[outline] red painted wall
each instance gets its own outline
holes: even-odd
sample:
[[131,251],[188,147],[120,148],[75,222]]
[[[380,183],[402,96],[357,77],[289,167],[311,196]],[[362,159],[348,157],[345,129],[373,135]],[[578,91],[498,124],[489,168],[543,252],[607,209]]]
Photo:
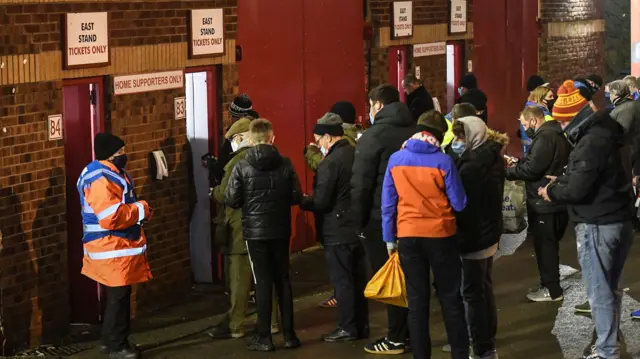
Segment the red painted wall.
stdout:
[[[276,136],[275,144],[282,153],[292,159],[302,183],[310,194],[313,175],[303,159],[303,147],[313,139],[311,131],[316,121],[337,101],[348,100],[354,103],[359,115],[364,116],[364,66],[362,30],[363,22],[362,4],[358,2],[345,2],[341,0],[327,0],[320,2],[316,0],[280,0],[277,7],[269,2],[258,0],[238,0],[238,44],[243,48],[243,59],[238,64],[240,91],[248,93],[260,115],[273,122]],[[293,232],[292,251],[300,250],[315,244],[312,216],[295,208],[293,212]]]
[[517,120],[527,98],[526,83],[529,76],[537,72],[538,52],[537,0],[510,1],[506,0],[473,0],[474,38],[473,65],[479,86],[486,94],[488,98],[489,125],[494,129],[507,133],[511,137],[508,153],[520,155],[521,147],[517,134],[519,127]]

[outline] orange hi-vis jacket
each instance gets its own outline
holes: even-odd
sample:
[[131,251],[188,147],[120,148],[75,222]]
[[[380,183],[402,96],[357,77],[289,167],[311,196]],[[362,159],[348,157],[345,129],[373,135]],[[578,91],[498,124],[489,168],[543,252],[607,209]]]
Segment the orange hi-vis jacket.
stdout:
[[142,221],[149,218],[150,212],[148,204],[144,201],[137,201],[133,183],[128,174],[107,161],[93,161],[83,170],[77,183],[82,208],[84,256],[82,274],[104,285],[111,287],[125,286],[148,281],[152,277],[146,255],[147,244],[142,225]]

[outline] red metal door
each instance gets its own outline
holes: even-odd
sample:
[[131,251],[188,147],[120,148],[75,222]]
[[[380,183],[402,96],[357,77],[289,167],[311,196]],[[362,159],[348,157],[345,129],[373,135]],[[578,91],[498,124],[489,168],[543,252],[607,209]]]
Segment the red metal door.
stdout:
[[[276,136],[275,144],[283,154],[291,159],[304,187],[310,192],[313,175],[302,156],[304,146],[313,139],[310,132],[318,118],[328,111],[333,103],[342,100],[352,100],[359,116],[367,115],[364,108],[364,65],[362,29],[363,23],[363,9],[360,3],[340,0],[327,0],[320,2],[313,0],[280,0],[277,7],[269,2],[257,0],[238,0],[238,43],[243,49],[243,57],[238,66],[241,91],[249,94],[257,111],[264,117],[273,122]],[[301,213],[297,207],[293,210],[293,236],[291,248],[294,252],[315,244],[315,240],[312,217],[307,213]],[[282,21],[286,18],[286,26]]]
[[80,274],[82,266],[83,252],[82,238],[83,234],[80,201],[76,186],[77,181],[83,168],[93,160],[93,139],[96,133],[102,131],[103,125],[102,109],[103,105],[101,97],[102,91],[102,78],[65,82],[63,88],[63,113],[65,152],[68,248],[68,271],[70,287],[69,291],[71,312],[70,322],[75,323],[99,323],[101,313],[99,288],[96,282]]
[[408,51],[408,46],[393,46],[388,49],[389,53],[388,57],[389,61],[389,83],[397,87],[397,88],[400,93],[400,98],[401,102],[405,102],[406,96],[402,88],[402,81],[405,76],[407,72],[408,61],[407,57]]

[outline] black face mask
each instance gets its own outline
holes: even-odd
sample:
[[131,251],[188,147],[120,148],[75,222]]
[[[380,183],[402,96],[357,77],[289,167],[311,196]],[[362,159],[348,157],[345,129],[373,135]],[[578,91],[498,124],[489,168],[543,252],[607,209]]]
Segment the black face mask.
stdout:
[[128,158],[126,154],[122,154],[113,158],[112,163],[117,167],[120,169],[124,169],[128,160]]
[[545,100],[547,108],[548,108],[549,112],[552,112],[554,105],[556,101],[556,99],[552,99],[554,100]]
[[526,131],[525,129],[525,133],[530,139],[534,137],[536,132],[536,130],[531,127],[529,127]]

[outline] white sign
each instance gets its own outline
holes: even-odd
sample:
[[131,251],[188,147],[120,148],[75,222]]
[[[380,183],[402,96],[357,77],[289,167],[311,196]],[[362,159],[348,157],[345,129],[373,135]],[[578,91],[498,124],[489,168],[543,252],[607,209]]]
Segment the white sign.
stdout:
[[200,10],[191,10],[191,22],[190,55],[193,57],[220,54],[224,54],[224,32],[223,9],[202,9]]
[[446,42],[439,42],[437,43],[418,44],[413,46],[413,57],[420,57],[438,55],[446,55]]
[[420,79],[421,73],[421,71],[420,66],[416,66],[415,69],[415,75],[417,79]]
[[66,14],[66,19],[65,30],[66,36],[65,45],[65,68],[70,68],[86,66],[106,65],[109,64],[109,47],[108,24],[108,16],[107,12],[101,12],[97,13],[72,13]]
[[63,138],[62,115],[52,115],[48,117],[48,131],[49,135],[48,136],[49,140],[59,140]]
[[186,104],[185,97],[181,97],[179,98],[175,98],[174,101],[174,108],[175,118],[176,120],[181,119],[185,119],[186,117]]
[[467,70],[467,72],[471,73],[473,69],[472,60],[468,60],[467,67],[468,72]]
[[393,38],[406,37],[411,37],[413,33],[412,5],[412,1],[397,1],[393,3],[393,19],[392,26],[393,24],[392,36]]
[[467,33],[467,0],[450,0],[451,2],[449,33],[453,34],[460,33]]
[[171,89],[184,88],[184,76],[183,71],[179,70],[178,71],[174,71],[123,76],[114,77],[114,95],[120,95]]

